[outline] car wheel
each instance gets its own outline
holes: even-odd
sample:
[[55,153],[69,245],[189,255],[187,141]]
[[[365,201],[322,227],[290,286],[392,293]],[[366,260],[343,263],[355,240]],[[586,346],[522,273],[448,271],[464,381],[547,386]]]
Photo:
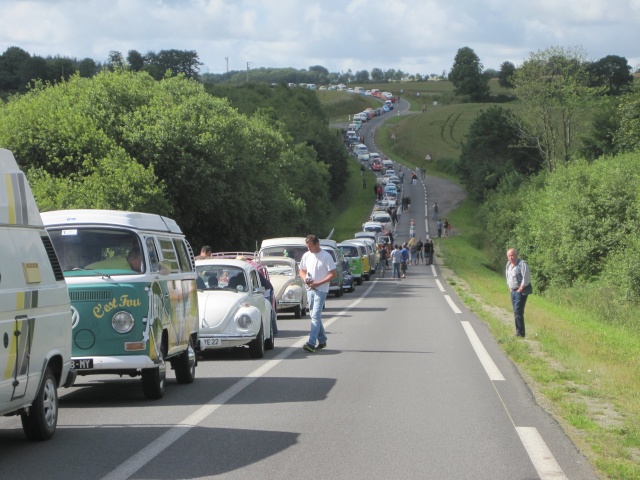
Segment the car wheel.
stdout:
[[265,346],[264,343],[264,328],[261,322],[261,326],[257,338],[251,341],[249,344],[250,357],[253,358],[259,359],[264,357]]
[[301,312],[301,316],[304,317],[307,313],[307,308],[303,306],[302,305]]
[[27,413],[21,415],[21,421],[25,434],[29,440],[40,441],[50,439],[53,435],[57,426],[58,410],[57,382],[49,367],[46,367],[40,388],[34,401]]
[[[272,323],[271,325],[269,337],[265,340],[264,345],[265,350],[273,350],[275,345],[275,336]],[[272,314],[273,316],[273,311]]]
[[302,313],[303,309],[301,305],[297,305],[294,309],[294,318],[299,319],[302,317]]
[[195,379],[196,359],[195,351],[192,338],[190,338],[188,348],[174,360],[173,365],[175,371],[176,381],[180,384],[188,384],[193,383]]
[[159,355],[159,366],[152,368],[142,369],[142,380],[143,392],[146,398],[151,399],[158,399],[162,398],[165,392],[166,370],[166,363],[164,357],[163,347],[161,344]]
[[370,279],[370,274],[364,274],[363,276],[365,281],[369,281]]

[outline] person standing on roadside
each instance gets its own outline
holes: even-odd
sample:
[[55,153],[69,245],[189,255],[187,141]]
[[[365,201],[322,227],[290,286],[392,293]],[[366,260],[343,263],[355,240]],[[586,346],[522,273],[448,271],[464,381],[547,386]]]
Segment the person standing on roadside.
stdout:
[[438,204],[436,201],[433,207],[433,218],[434,220],[438,220],[438,211],[439,209]]
[[327,338],[322,321],[322,309],[328,293],[330,281],[337,277],[335,264],[330,254],[321,248],[318,237],[314,235],[308,235],[305,240],[308,251],[302,257],[300,264],[300,276],[305,284],[307,289],[308,304],[311,318],[311,326],[309,340],[303,347],[304,350],[311,353],[326,348]]
[[440,238],[442,237],[442,233],[443,225],[441,220],[438,220],[436,227],[437,227],[438,238]]
[[427,239],[424,246],[425,254],[425,264],[429,264],[430,265],[434,263],[434,246],[432,241],[429,237]]
[[401,273],[400,268],[402,261],[402,254],[400,250],[398,245],[396,244],[393,251],[391,252],[392,266],[393,270],[392,271],[392,278],[396,278],[401,279]]
[[402,247],[401,254],[401,259],[402,257],[401,264],[402,278],[406,278],[407,264],[408,264],[409,256],[409,251],[407,247],[407,246],[406,242]]
[[528,295],[531,293],[530,274],[527,262],[518,258],[518,251],[514,248],[510,248],[507,252],[508,261],[505,268],[505,275],[507,284],[510,290],[515,322],[516,336],[525,338],[525,328],[524,311]]
[[416,245],[417,256],[417,260],[416,264],[422,264],[423,262],[424,255],[423,254],[423,249],[424,245],[420,237]]

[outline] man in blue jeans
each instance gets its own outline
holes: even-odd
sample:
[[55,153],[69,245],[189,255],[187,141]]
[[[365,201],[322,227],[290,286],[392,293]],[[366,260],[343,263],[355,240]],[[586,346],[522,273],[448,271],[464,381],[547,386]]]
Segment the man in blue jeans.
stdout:
[[319,240],[316,235],[308,235],[305,240],[308,251],[303,256],[300,262],[300,276],[306,285],[311,322],[311,327],[309,341],[303,346],[304,350],[311,353],[326,348],[327,338],[322,322],[322,309],[329,290],[330,282],[337,276],[336,267],[331,255],[320,247]]
[[511,293],[511,297],[514,314],[516,331],[516,336],[525,338],[525,328],[524,311],[528,295],[531,291],[530,282],[530,274],[527,262],[518,258],[518,251],[514,248],[510,248],[507,253],[508,261],[505,268],[506,281]]

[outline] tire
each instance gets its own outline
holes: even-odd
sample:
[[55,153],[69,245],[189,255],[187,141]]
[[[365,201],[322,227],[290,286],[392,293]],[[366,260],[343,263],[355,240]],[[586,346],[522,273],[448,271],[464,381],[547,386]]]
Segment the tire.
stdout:
[[50,439],[55,432],[57,424],[58,412],[57,382],[50,368],[46,367],[40,388],[34,401],[27,413],[21,415],[21,420],[24,432],[28,439],[34,441],[41,441]]
[[[270,333],[269,338],[267,338],[264,342],[264,349],[267,350],[273,350],[275,345],[275,336],[273,328],[273,326],[270,322]],[[273,311],[272,314],[273,316]]]
[[165,392],[166,374],[166,363],[164,357],[163,347],[161,344],[160,353],[160,364],[156,367],[142,370],[142,382],[143,392],[146,398],[151,399],[158,399],[162,398]]
[[294,309],[294,318],[299,319],[302,317],[302,312],[303,310],[302,305],[297,305]]
[[196,356],[192,338],[190,338],[188,348],[174,360],[173,365],[177,383],[182,384],[190,384],[194,382],[195,378],[196,360]]
[[365,281],[369,281],[370,279],[370,274],[363,274],[364,279]]
[[264,357],[265,348],[264,335],[264,327],[262,322],[260,328],[257,338],[253,340],[249,343],[249,352],[251,358],[260,359]]
[[307,312],[307,308],[306,308],[303,306],[302,305],[301,311],[301,315],[302,317],[306,316]]

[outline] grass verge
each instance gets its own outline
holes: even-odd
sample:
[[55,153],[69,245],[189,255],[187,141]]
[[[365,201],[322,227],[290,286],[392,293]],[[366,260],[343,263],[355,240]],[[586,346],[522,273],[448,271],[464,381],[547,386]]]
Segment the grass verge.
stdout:
[[492,270],[482,249],[482,226],[477,221],[472,203],[467,201],[449,217],[457,228],[457,236],[438,240],[438,247],[448,271],[445,275],[468,307],[486,321],[498,342],[522,372],[540,403],[558,419],[567,433],[602,475],[610,479],[640,480],[640,337],[636,331],[624,325],[602,322],[595,311],[578,302],[565,301],[560,303],[556,297],[533,295],[527,303],[527,341],[513,338],[513,323],[510,302],[501,273]]

